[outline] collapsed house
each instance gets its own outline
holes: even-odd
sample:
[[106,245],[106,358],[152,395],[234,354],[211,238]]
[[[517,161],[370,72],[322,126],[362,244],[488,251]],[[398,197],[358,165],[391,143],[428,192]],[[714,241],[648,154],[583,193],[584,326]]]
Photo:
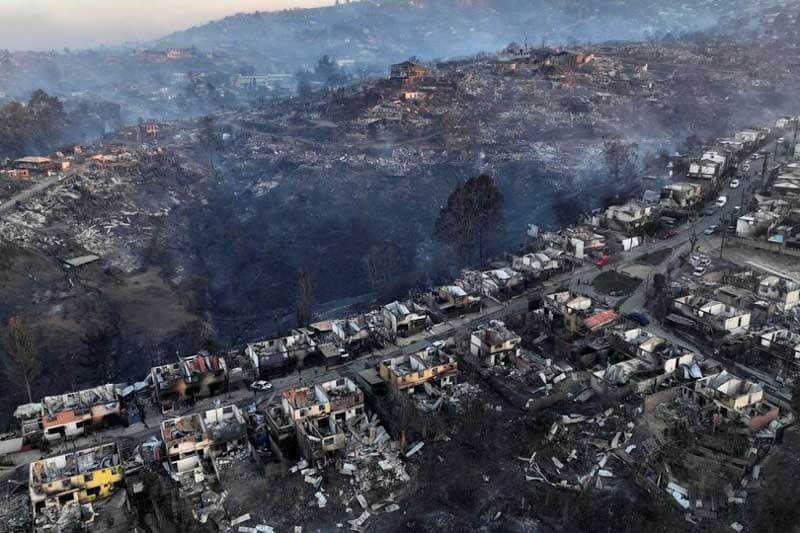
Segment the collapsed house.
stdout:
[[724,370],[721,372],[698,380],[691,386],[683,387],[682,392],[684,397],[693,401],[702,408],[709,408],[720,414],[727,419],[741,422],[753,430],[758,430],[777,418],[779,411],[778,407],[767,402],[764,398],[764,391],[762,386],[735,376]]
[[494,366],[500,364],[504,364],[507,360],[518,352],[521,341],[521,337],[506,327],[502,321],[493,320],[488,325],[477,330],[472,333],[470,339],[470,353],[480,361],[484,366]]
[[310,332],[306,329],[292,330],[290,335],[284,337],[248,344],[245,351],[253,366],[261,377],[266,377],[269,372],[286,367],[304,359],[317,351],[317,345]]
[[71,438],[84,434],[89,427],[98,427],[121,422],[122,412],[119,396],[115,386],[110,384],[100,386],[76,392],[53,396],[44,397],[41,402],[41,422],[44,438],[49,441]]
[[115,442],[32,462],[29,466],[29,495],[35,533],[58,533],[78,527],[88,527],[94,519],[95,514],[91,502],[109,497],[122,486],[124,475],[116,442]]
[[213,457],[227,453],[232,450],[240,449],[248,445],[246,422],[239,407],[233,404],[213,409],[206,410],[203,416],[203,423],[209,438],[210,443],[209,450]]
[[284,436],[276,435],[279,441],[284,440],[287,433],[293,429],[299,446],[308,461],[324,460],[328,454],[343,449],[347,441],[347,424],[364,413],[364,395],[350,378],[341,378],[317,384],[310,387],[287,389],[281,395],[281,411],[272,410],[266,411],[272,429],[282,432]]
[[186,402],[194,402],[197,398],[210,397],[220,393],[226,388],[228,376],[225,358],[203,353],[197,355],[181,358],[178,362],[151,368],[151,378],[153,385],[153,399],[163,414],[172,412]]

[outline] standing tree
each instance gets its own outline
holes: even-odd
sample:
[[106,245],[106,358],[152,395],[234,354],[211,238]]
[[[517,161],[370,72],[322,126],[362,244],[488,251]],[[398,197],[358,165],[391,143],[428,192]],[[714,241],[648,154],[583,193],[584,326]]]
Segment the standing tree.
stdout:
[[434,237],[441,242],[453,248],[463,265],[477,252],[478,263],[482,263],[491,247],[492,241],[501,237],[505,226],[503,211],[503,197],[494,177],[485,174],[470,179],[465,184],[459,184],[449,197],[446,205],[441,208],[434,230]]
[[28,401],[32,402],[31,382],[39,375],[41,369],[39,355],[35,348],[31,334],[20,317],[11,317],[8,322],[5,341],[8,358],[5,369],[9,382],[16,383],[24,385],[28,397]]
[[620,188],[630,190],[631,181],[636,172],[637,146],[635,143],[625,143],[622,139],[617,137],[606,141],[603,146],[603,155],[609,174],[613,181],[613,185]]
[[211,116],[205,116],[200,119],[200,133],[201,147],[206,150],[209,160],[209,165],[213,171],[214,169],[214,153],[218,145],[217,141],[215,119]]
[[298,275],[296,301],[296,321],[298,327],[305,327],[310,324],[312,317],[312,311],[314,299],[313,293],[314,291],[313,282],[311,275],[307,269],[303,268]]

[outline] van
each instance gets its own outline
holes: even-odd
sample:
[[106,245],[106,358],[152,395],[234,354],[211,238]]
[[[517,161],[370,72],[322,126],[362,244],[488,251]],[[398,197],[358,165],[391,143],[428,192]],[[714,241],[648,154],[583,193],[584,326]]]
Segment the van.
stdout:
[[727,201],[727,197],[723,195],[724,196],[719,196],[716,201],[716,206],[720,208],[724,207],[726,205]]

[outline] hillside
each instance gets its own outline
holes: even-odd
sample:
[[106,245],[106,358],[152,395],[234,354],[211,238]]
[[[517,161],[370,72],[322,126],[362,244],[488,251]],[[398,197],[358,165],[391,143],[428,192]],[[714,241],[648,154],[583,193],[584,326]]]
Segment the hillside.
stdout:
[[263,13],[240,14],[170,35],[158,42],[158,46],[195,46],[208,50],[223,49],[249,59],[257,70],[295,72],[302,66],[312,65],[323,53],[351,62],[357,69],[414,56],[424,58],[451,57],[498,49],[512,41],[539,44],[543,41],[563,43],[637,39],[670,33],[676,35],[708,28],[735,14],[744,15],[781,3],[771,0],[708,0],[701,2],[678,0],[655,2],[648,0],[626,0],[611,3],[603,0],[561,0],[556,2],[541,0],[392,0],[380,2],[363,1],[322,8]]

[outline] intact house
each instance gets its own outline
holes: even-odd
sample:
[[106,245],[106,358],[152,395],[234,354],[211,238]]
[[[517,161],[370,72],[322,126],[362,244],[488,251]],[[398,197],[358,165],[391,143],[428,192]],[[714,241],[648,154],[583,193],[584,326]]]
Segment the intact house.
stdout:
[[749,329],[751,317],[751,313],[725,304],[715,300],[701,296],[691,294],[673,300],[673,307],[686,316],[696,320],[703,324],[714,332],[725,334],[741,330]]
[[122,411],[119,397],[115,385],[108,384],[81,391],[54,396],[44,397],[41,402],[41,422],[44,438],[49,441],[76,437],[83,434],[91,426],[95,427],[121,422]]
[[664,186],[661,192],[662,204],[666,207],[675,207],[683,209],[690,208],[696,205],[702,201],[702,188],[700,184],[687,182],[678,182]]
[[182,358],[175,363],[155,367],[151,368],[151,378],[153,385],[153,399],[163,413],[168,413],[177,409],[186,402],[193,402],[199,398],[214,396],[225,390],[227,382],[227,368],[225,358],[205,353],[195,355]]
[[316,352],[318,347],[310,332],[304,329],[292,330],[289,336],[248,344],[245,352],[259,376],[265,377],[272,371],[292,365]]
[[434,346],[413,354],[407,354],[388,359],[379,363],[377,372],[395,394],[405,393],[413,394],[420,389],[426,389],[426,385],[442,389],[452,388],[455,384],[458,371],[458,364],[452,355],[443,350],[441,346]]
[[486,366],[493,366],[504,363],[518,353],[521,342],[521,337],[506,327],[502,321],[493,320],[486,326],[476,330],[471,334],[470,343],[470,353]]
[[429,318],[423,308],[412,302],[407,305],[394,300],[392,303],[385,305],[382,309],[384,320],[384,326],[392,339],[411,336],[424,330],[427,326],[429,322]]
[[764,401],[764,391],[762,386],[731,374],[723,370],[722,372],[702,378],[694,382],[692,386],[684,386],[681,391],[685,398],[690,399],[702,407],[712,408],[728,419],[742,422],[753,430],[757,430],[767,425],[778,416],[779,408]]
[[767,275],[760,280],[757,289],[757,294],[762,297],[775,301],[781,311],[788,311],[800,304],[800,283],[792,280],[774,275]]
[[627,203],[619,206],[612,206],[607,209],[605,215],[605,221],[609,228],[628,233],[634,232],[654,219],[655,212],[653,207],[638,201],[631,201]]
[[76,528],[83,530],[90,524],[94,516],[92,502],[109,497],[123,486],[124,475],[117,443],[107,443],[101,445],[40,460],[30,463],[28,481],[29,497],[33,522],[33,531],[37,533],[58,533]]
[[27,156],[14,161],[14,167],[17,169],[27,170],[31,172],[37,172],[44,173],[54,168],[54,163],[50,158],[37,156]]
[[344,448],[347,442],[347,423],[364,414],[364,395],[350,378],[339,378],[308,387],[287,389],[281,393],[281,410],[267,415],[273,428],[286,428],[287,422],[294,430],[297,442],[305,457],[310,461],[323,459],[330,453]]

